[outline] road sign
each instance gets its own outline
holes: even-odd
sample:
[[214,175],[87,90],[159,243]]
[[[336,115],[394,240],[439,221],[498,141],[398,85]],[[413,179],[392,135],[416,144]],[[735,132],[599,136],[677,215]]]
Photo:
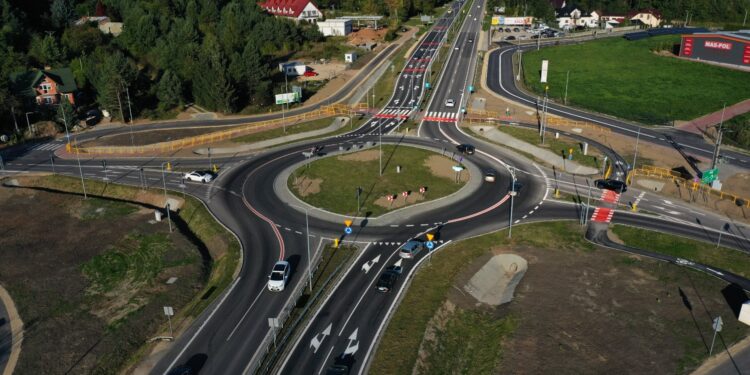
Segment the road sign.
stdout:
[[351,234],[352,232],[352,228],[350,227],[346,227],[344,231],[347,234]]
[[474,87],[473,85],[469,85],[468,87],[468,91],[471,93],[475,92],[474,91]]
[[388,201],[390,202],[394,200],[395,196],[396,195],[388,195],[387,198]]
[[425,88],[429,89],[431,88],[431,84],[429,82],[425,82]]
[[408,195],[408,191],[404,191],[403,193],[402,191],[402,195],[405,199]]
[[268,323],[270,328],[280,328],[281,326],[281,324],[278,318],[276,317],[271,317],[269,318],[268,319]]
[[720,316],[716,318],[713,321],[712,327],[714,331],[720,332],[722,331],[723,323],[722,319]]
[[428,233],[425,235],[428,241],[432,241],[434,237],[434,234]]
[[346,226],[346,227],[350,227],[352,223],[352,220],[345,220],[344,222]]
[[421,194],[424,194],[426,192],[426,188],[425,186],[421,186],[419,190]]
[[427,241],[426,244],[425,244],[428,249],[431,250],[434,248],[434,243],[431,241]]
[[174,316],[174,314],[173,307],[169,306],[163,306],[164,314],[167,316]]
[[702,176],[701,181],[702,182],[706,184],[710,184],[718,178],[718,174],[719,170],[718,168],[713,168],[715,169],[710,169],[703,172]]

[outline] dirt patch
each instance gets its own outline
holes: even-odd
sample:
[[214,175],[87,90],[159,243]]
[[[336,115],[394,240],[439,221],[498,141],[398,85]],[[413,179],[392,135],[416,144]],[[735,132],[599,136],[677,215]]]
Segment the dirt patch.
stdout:
[[[345,72],[347,67],[346,64],[337,62],[328,62],[324,64],[316,63],[311,63],[305,64],[309,67],[315,72],[319,75],[310,77],[304,76],[299,77],[295,80],[302,82],[307,81],[320,81],[330,79],[339,75]],[[326,85],[327,87],[330,83]]]
[[[727,285],[722,281],[669,264],[638,257],[632,257],[604,249],[593,251],[572,251],[515,246],[511,248],[495,249],[492,253],[502,252],[519,254],[528,260],[529,268],[516,290],[515,299],[508,304],[496,307],[479,304],[469,295],[459,290],[489,258],[490,253],[480,257],[457,276],[447,300],[458,308],[483,311],[500,319],[507,316],[520,317],[517,328],[502,343],[501,373],[527,374],[548,373],[575,374],[612,373],[687,373],[698,365],[697,361],[704,353],[704,340],[710,341],[710,327],[712,316],[733,316],[720,291]],[[725,341],[729,344],[746,336],[749,329],[733,320],[732,327],[723,331]],[[445,308],[439,310],[430,324],[435,327],[447,319]],[[681,295],[692,304],[692,311],[686,308]],[[440,335],[429,334],[429,329],[424,340]],[[429,361],[420,352],[420,362]],[[417,363],[415,370],[424,367]]]
[[456,310],[456,305],[447,299],[444,303],[431,319],[427,325],[424,337],[420,346],[413,374],[427,373],[429,370],[429,365],[427,361],[428,352],[428,348],[437,344],[439,334],[444,331],[448,322],[449,318]]
[[347,36],[348,44],[355,46],[367,43],[378,42],[382,42],[384,38],[388,31],[387,28],[382,28],[377,30],[370,28],[362,28],[362,29],[355,31],[351,33]]
[[[12,296],[25,323],[23,350],[14,374],[99,373],[117,373],[126,360],[151,337],[163,333],[162,305],[170,305],[179,311],[204,284],[201,260],[196,246],[180,232],[170,233],[166,223],[151,224],[152,213],[140,206],[117,202],[110,204],[93,198],[83,201],[80,196],[20,188],[0,187],[0,209],[7,220],[3,222],[4,230],[13,235],[0,236],[0,280]],[[164,239],[160,255],[151,257],[152,262],[131,256],[143,242],[136,241],[134,237],[151,239],[155,236]],[[92,289],[95,278],[84,272],[85,265],[96,259],[101,261],[91,270],[103,271],[98,274],[112,281],[112,289]],[[139,265],[136,270],[114,261],[130,257],[130,266]],[[28,212],[44,212],[28,221]],[[171,277],[177,277],[177,282],[171,285],[164,283]],[[140,253],[150,253],[143,247]],[[105,254],[111,257],[102,261]]]
[[320,187],[324,180],[320,178],[311,179],[305,176],[300,177],[295,177],[295,181],[292,186],[296,189],[298,194],[303,197],[310,195],[316,194],[320,192]]
[[381,197],[374,201],[374,205],[375,204],[381,207],[392,209],[398,208],[410,205],[422,201],[426,199],[427,193],[424,194],[424,195],[418,192],[409,192],[405,198],[400,193],[393,201],[389,201],[387,196]]
[[724,189],[722,189],[738,196],[750,198],[750,173],[737,173],[723,181]]
[[347,161],[364,161],[362,162],[378,160],[380,156],[379,150],[375,149],[367,150],[349,154],[341,155],[337,157],[338,160]]
[[[424,165],[429,168],[432,174],[437,176],[456,180],[456,172],[451,168],[458,163],[450,159],[439,155],[431,155],[425,161]],[[460,173],[459,181],[464,182],[468,182],[470,178],[470,174],[468,170],[465,170]]]

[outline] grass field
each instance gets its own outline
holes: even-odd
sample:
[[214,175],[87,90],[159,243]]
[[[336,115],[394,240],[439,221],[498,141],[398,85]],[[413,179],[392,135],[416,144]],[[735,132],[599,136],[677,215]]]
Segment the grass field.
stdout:
[[[369,212],[371,216],[377,216],[392,209],[403,207],[403,198],[399,195],[404,191],[411,191],[410,197],[406,200],[410,204],[423,201],[418,189],[425,185],[428,190],[423,199],[430,200],[449,195],[462,187],[464,183],[456,183],[452,177],[453,173],[449,166],[456,164],[447,159],[427,150],[401,146],[383,145],[383,175],[379,175],[378,147],[342,156],[323,158],[301,167],[290,176],[288,183],[290,190],[307,203],[329,211],[347,215],[357,214],[357,202],[356,187],[362,187],[360,212],[364,214]],[[450,171],[446,176],[435,175],[426,164],[428,158],[434,155],[443,162],[441,167]],[[398,194],[398,198],[391,208],[387,204],[376,204],[376,200],[382,203],[387,194]],[[295,185],[302,180],[316,181],[317,186],[312,190]],[[401,165],[403,169],[401,173],[396,173],[396,165]],[[469,172],[462,172],[464,181]]]
[[672,45],[680,41],[679,36],[661,36],[631,42],[621,38],[608,38],[582,44],[545,48],[523,54],[523,73],[526,86],[536,93],[543,94],[544,88],[540,81],[541,59],[549,60],[548,84],[550,97],[562,103],[565,91],[566,75],[570,71],[567,98],[568,104],[615,116],[648,124],[667,124],[674,120],[690,120],[721,109],[724,102],[730,105],[750,97],[750,75],[743,72],[657,54],[656,49],[665,54],[672,50]]
[[[376,374],[421,374],[444,373],[482,374],[522,372],[527,373],[689,373],[707,357],[706,339],[713,314],[731,314],[720,291],[727,284],[710,276],[667,263],[654,261],[599,248],[584,240],[582,228],[574,223],[553,222],[516,226],[511,239],[502,231],[450,244],[419,270],[389,324],[377,349],[370,371]],[[516,289],[513,302],[497,307],[477,304],[473,298],[463,293],[462,287],[478,268],[495,253],[513,252],[527,259],[530,267]],[[735,319],[726,319],[722,339],[729,345],[747,336],[750,330]],[[691,301],[696,311],[686,309],[682,298]]]
[[252,143],[289,135],[297,134],[305,132],[323,129],[331,125],[335,119],[335,117],[329,117],[321,119],[286,126],[286,128],[282,127],[250,134],[232,139],[233,142],[242,143]]
[[599,168],[602,160],[600,155],[593,147],[589,147],[589,155],[583,156],[580,143],[564,138],[554,139],[553,133],[545,135],[545,144],[541,145],[541,140],[536,130],[524,128],[508,126],[500,126],[496,128],[518,139],[540,147],[545,148],[554,153],[562,158],[563,153],[567,156],[570,148],[574,150],[574,157],[573,161],[581,165]]
[[722,247],[718,248],[714,245],[699,241],[675,237],[667,234],[621,225],[615,225],[612,229],[617,236],[628,245],[678,257],[700,263],[724,269],[747,278],[750,273],[750,255],[728,248]]

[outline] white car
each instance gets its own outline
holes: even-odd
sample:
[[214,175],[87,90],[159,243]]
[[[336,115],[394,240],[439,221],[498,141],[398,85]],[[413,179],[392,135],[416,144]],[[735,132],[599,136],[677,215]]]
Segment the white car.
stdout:
[[486,182],[495,182],[496,180],[496,172],[493,170],[487,170],[485,171],[484,180]]
[[275,264],[270,275],[268,276],[269,280],[267,286],[270,291],[274,291],[279,292],[283,291],[288,280],[289,275],[290,271],[290,266],[289,262],[285,261],[279,261],[275,263]]
[[207,171],[194,171],[186,173],[183,177],[185,180],[199,182],[207,183],[213,180],[214,177],[212,173]]
[[445,103],[445,106],[448,107],[454,107],[455,105],[454,100],[452,99],[447,99]]

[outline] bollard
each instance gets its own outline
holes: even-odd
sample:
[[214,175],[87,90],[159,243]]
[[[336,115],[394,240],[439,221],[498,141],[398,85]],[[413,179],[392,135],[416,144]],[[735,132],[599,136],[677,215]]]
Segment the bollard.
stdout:
[[631,207],[631,211],[636,212],[637,212],[637,204],[635,203],[633,203]]

